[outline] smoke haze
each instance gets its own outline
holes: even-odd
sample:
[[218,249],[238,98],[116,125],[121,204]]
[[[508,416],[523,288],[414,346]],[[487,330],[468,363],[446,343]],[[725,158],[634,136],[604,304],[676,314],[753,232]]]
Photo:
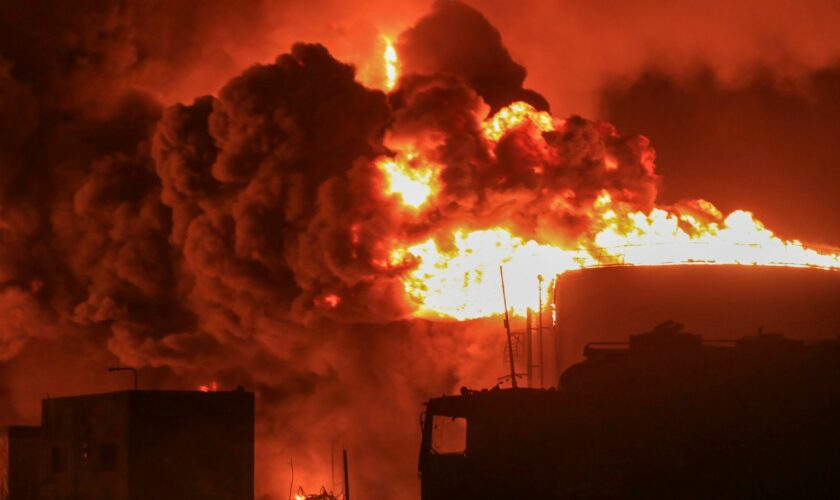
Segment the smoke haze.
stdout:
[[[300,485],[329,486],[330,448],[350,448],[356,490],[366,498],[415,499],[419,415],[422,401],[465,385],[489,387],[502,369],[497,321],[455,322],[410,319],[417,306],[406,299],[400,278],[413,263],[388,264],[387,238],[411,242],[436,237],[454,225],[509,221],[525,235],[572,241],[591,230],[587,214],[602,189],[634,209],[649,210],[661,190],[667,203],[697,197],[757,211],[790,236],[839,244],[833,141],[838,128],[836,3],[803,1],[791,17],[784,2],[746,2],[699,8],[656,3],[518,2],[514,13],[510,2],[353,2],[49,1],[1,2],[0,16],[0,423],[35,422],[41,397],[125,388],[126,382],[104,370],[114,364],[136,365],[147,388],[194,388],[209,383],[255,390],[258,398],[257,491],[264,498],[286,498],[292,457]],[[407,144],[443,167],[441,195],[421,218],[406,216],[385,196],[375,161]],[[506,137],[488,155],[478,128],[488,114],[518,99],[567,117],[563,133],[546,134],[547,148],[537,147],[527,127]],[[377,90],[383,33],[395,38],[404,77],[392,94]],[[659,152],[661,172],[653,171],[654,146]],[[581,117],[608,118],[619,127]],[[335,308],[328,304],[332,293],[342,298]]]

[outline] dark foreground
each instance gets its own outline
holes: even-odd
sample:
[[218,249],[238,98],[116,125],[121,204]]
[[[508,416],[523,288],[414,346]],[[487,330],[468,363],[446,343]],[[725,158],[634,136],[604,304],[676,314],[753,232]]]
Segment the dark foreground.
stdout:
[[837,464],[840,444],[840,341],[808,343],[790,340],[777,335],[758,335],[727,342],[703,343],[698,335],[683,333],[674,324],[665,324],[646,334],[632,336],[628,344],[592,344],[586,347],[585,361],[569,368],[561,378],[561,390],[518,389],[479,391],[462,390],[462,395],[429,400],[425,416],[419,465],[423,500],[467,499],[584,498],[766,498],[840,497],[840,476]]

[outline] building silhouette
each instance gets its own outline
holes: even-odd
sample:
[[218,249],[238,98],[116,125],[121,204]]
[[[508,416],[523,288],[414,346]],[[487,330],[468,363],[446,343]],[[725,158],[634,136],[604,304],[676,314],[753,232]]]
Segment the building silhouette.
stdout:
[[243,390],[222,392],[163,391],[132,391],[45,399],[42,403],[42,427],[12,427],[8,429],[6,480],[9,500],[173,500],[177,499],[252,500],[254,495],[254,395]]

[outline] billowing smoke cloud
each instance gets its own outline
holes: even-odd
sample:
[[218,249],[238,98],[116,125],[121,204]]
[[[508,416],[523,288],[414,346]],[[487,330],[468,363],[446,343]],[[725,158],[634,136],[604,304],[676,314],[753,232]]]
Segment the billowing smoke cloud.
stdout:
[[[527,122],[488,149],[480,125],[489,113],[518,99],[546,109],[546,99],[524,87],[526,72],[503,45],[498,31],[478,11],[457,2],[441,2],[396,39],[405,64],[399,85],[390,95],[359,83],[353,66],[339,61],[321,44],[295,44],[289,53],[267,60],[263,41],[290,37],[273,33],[268,19],[292,19],[301,7],[255,2],[74,2],[67,10],[49,2],[3,3],[0,42],[0,356],[0,421],[37,418],[37,399],[45,395],[117,389],[122,381],[103,377],[105,366],[120,363],[138,367],[146,388],[191,388],[216,380],[224,389],[242,385],[258,392],[258,491],[266,498],[284,498],[289,482],[288,460],[294,457],[299,482],[328,484],[330,445],[350,447],[359,494],[367,498],[416,498],[417,415],[423,399],[467,385],[489,386],[495,378],[501,339],[486,321],[451,323],[411,319],[417,305],[406,299],[401,279],[414,262],[390,263],[389,243],[439,238],[455,225],[490,226],[506,221],[524,236],[571,242],[592,231],[591,208],[602,190],[637,210],[651,209],[659,186],[652,149],[645,137],[619,134],[613,126],[572,115],[559,130],[543,134]],[[375,162],[408,147],[440,166],[440,192],[419,215],[407,215],[383,189],[384,178]],[[247,30],[253,42],[230,48]],[[339,11],[339,5],[327,2],[316,13]],[[406,15],[387,11],[395,24]]]
[[487,150],[480,129],[480,121],[488,113],[487,104],[462,79],[448,74],[437,76],[407,75],[393,96],[395,120],[387,139],[397,144],[414,143],[424,156],[441,164],[442,193],[429,217],[439,224],[441,219],[481,226],[513,222],[522,234],[533,236],[551,236],[554,241],[573,240],[592,227],[587,214],[601,191],[607,189],[615,199],[640,209],[651,208],[659,181],[653,169],[653,152],[645,138],[638,136],[621,136],[609,124],[597,123],[575,116],[568,119],[562,129],[542,135],[529,125],[506,135],[491,152]]
[[177,106],[167,111],[155,140],[155,156],[163,189],[163,202],[172,209],[175,225],[171,241],[183,254],[185,267],[195,281],[192,296],[222,309],[241,300],[250,303],[265,301],[285,309],[300,291],[317,292],[335,280],[353,281],[358,273],[342,254],[342,239],[348,240],[348,232],[328,227],[345,207],[334,207],[339,186],[333,185],[357,163],[373,156],[391,113],[383,93],[366,89],[354,80],[353,68],[335,61],[322,46],[296,45],[290,54],[279,57],[275,64],[253,67],[224,87],[217,98],[201,98],[191,106]]
[[397,49],[406,72],[420,74],[448,73],[460,76],[495,110],[515,101],[525,101],[541,110],[548,109],[548,103],[542,96],[533,91],[522,88],[526,75],[525,68],[513,60],[502,42],[500,33],[491,25],[481,13],[459,2],[441,1],[435,4],[434,11],[402,34]]

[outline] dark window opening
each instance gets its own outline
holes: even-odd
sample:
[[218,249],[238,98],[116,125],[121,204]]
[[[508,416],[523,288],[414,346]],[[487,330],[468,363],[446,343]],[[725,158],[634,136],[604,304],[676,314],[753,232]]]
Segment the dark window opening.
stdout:
[[61,447],[53,446],[51,452],[51,466],[53,473],[59,473],[67,471],[67,459],[65,451]]
[[456,418],[452,417],[435,415],[432,420],[432,442],[431,444],[432,452],[436,454],[466,454],[467,432],[467,420],[464,418]]
[[112,471],[117,469],[118,449],[116,445],[110,443],[108,444],[103,444],[100,449],[101,467],[103,471]]

